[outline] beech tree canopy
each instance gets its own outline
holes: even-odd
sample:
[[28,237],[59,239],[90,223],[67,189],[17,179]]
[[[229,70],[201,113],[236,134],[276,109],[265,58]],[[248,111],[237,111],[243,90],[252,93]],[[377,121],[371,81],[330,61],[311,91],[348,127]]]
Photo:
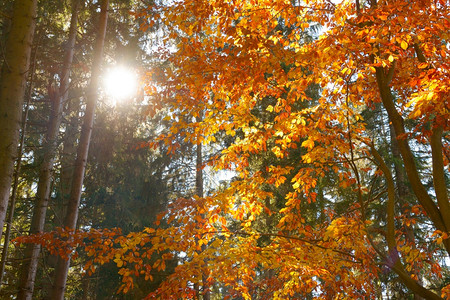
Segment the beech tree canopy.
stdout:
[[[104,61],[109,59],[112,41],[123,46],[134,45],[145,58],[144,87],[137,112],[118,112],[124,123],[123,134],[108,140],[106,132],[113,134],[115,127],[104,120],[114,118],[101,108],[93,126],[93,155],[87,158],[87,180],[77,188],[82,200],[68,208],[67,215],[83,214],[77,225],[49,226],[49,230],[17,237],[14,244],[38,244],[61,261],[70,258],[82,265],[87,279],[107,273],[116,292],[129,299],[450,299],[450,205],[448,192],[450,179],[450,63],[450,1],[362,0],[335,1],[325,0],[180,0],[176,1],[122,1],[127,9],[110,17],[113,24],[121,24],[124,13],[131,18],[126,37],[110,37],[111,30],[106,30]],[[78,291],[90,291],[86,297],[97,298],[89,285],[78,287],[69,281],[59,288],[73,296]]]

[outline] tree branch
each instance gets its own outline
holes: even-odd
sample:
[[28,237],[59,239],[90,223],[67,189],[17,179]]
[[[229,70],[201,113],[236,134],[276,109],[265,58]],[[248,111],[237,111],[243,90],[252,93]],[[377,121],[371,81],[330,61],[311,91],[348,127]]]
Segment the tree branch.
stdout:
[[[437,201],[447,229],[450,229],[450,206],[445,179],[444,167],[443,154],[442,143],[442,139],[441,141],[443,131],[442,127],[437,127],[432,130],[432,134],[430,139],[430,143],[432,152],[433,182],[436,195]],[[446,242],[450,242],[447,238]]]
[[[373,145],[370,145],[371,151],[374,157],[378,163],[379,168],[381,169],[384,175],[386,180],[388,196],[387,207],[387,232],[386,237],[390,254],[391,253],[397,253],[395,237],[395,186],[392,174],[388,167],[379,153]],[[396,258],[399,259],[398,254]]]
[[[414,157],[407,140],[399,137],[405,135],[404,122],[402,117],[397,111],[390,88],[387,83],[384,68],[380,67],[376,67],[376,78],[381,98],[383,105],[387,112],[393,127],[395,136],[398,142],[398,147],[404,163],[405,170],[412,187],[413,191],[419,202],[424,208],[436,228],[447,233],[448,230],[439,209],[430,197],[421,181],[415,162]],[[446,249],[450,254],[450,243],[446,243]]]

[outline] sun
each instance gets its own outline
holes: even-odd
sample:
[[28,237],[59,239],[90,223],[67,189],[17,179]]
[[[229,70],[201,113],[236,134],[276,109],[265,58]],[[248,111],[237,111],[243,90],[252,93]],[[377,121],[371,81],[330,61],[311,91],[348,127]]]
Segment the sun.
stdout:
[[118,67],[111,68],[106,74],[103,80],[103,84],[105,93],[113,102],[118,101],[122,101],[135,95],[137,91],[138,83],[138,79],[136,73],[130,69],[122,66],[116,66]]

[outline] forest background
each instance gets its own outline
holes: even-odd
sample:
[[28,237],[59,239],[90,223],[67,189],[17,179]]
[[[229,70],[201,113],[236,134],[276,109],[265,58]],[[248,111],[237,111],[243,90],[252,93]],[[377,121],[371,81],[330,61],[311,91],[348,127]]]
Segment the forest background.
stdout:
[[[319,1],[216,0],[212,1],[90,0],[54,1],[19,0],[1,2],[0,53],[0,225],[3,229],[0,279],[2,299],[154,299],[450,299],[449,109],[449,54],[450,3],[444,0],[426,1]],[[121,66],[122,83],[135,76],[140,88],[132,95],[118,95],[126,88],[112,90],[108,74]]]

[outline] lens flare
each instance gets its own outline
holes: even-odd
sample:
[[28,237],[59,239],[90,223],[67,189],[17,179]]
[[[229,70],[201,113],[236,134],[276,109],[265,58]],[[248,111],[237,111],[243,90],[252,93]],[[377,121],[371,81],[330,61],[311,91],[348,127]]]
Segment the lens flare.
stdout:
[[104,89],[107,96],[113,99],[113,101],[120,101],[131,97],[136,94],[138,84],[138,79],[135,73],[131,70],[124,67],[116,67],[111,69],[110,69],[104,78]]

